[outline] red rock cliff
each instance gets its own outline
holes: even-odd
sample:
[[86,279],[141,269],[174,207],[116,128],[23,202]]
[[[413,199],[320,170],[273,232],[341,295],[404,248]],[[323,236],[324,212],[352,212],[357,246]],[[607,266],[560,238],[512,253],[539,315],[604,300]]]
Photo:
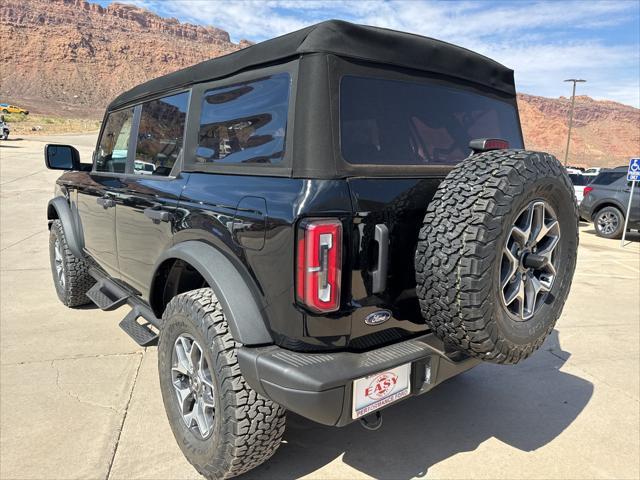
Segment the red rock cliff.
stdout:
[[[104,8],[98,5],[78,0],[3,0],[0,4],[0,36],[2,43],[0,50],[0,100],[21,104],[35,112],[101,117],[105,105],[118,94],[144,81],[219,55],[225,54],[250,45],[245,39],[236,44],[231,42],[228,33],[221,29],[187,24],[172,18],[163,18],[139,7],[116,3]],[[570,155],[570,164],[611,166],[626,163],[631,156],[640,154],[640,110],[611,101],[597,101],[580,95],[576,99],[574,127]],[[548,151],[564,159],[570,101],[566,98],[554,99],[522,94],[518,98],[521,120],[527,148]]]

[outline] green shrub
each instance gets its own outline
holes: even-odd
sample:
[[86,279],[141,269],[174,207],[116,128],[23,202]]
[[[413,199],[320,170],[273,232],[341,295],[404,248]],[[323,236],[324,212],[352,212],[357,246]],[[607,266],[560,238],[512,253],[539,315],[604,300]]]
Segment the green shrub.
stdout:
[[12,114],[8,113],[10,114],[3,114],[6,122],[11,123],[15,123],[27,121],[30,118],[26,115],[22,114]]

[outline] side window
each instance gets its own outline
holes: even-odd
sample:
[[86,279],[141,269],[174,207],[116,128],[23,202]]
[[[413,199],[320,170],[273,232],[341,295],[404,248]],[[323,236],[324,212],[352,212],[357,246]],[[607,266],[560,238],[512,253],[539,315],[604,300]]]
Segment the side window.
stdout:
[[284,154],[290,85],[290,75],[283,73],[264,78],[217,89],[205,91],[203,99],[196,156],[196,162],[228,164],[257,163],[277,164],[282,161]]
[[107,118],[100,141],[96,158],[96,164],[95,169],[99,172],[125,173],[129,146],[129,141],[133,117],[133,108],[130,108],[110,113]]
[[147,102],[142,105],[133,170],[135,174],[168,176],[183,149],[183,138],[189,97],[188,92]]
[[594,179],[593,184],[600,185],[611,185],[617,182],[622,183],[621,180],[626,182],[626,172],[621,172],[610,171],[606,172],[602,172]]

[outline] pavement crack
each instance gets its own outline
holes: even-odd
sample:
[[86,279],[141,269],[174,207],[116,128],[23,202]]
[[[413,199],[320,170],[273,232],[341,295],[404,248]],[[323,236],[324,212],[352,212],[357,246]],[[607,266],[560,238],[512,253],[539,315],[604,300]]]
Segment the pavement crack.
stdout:
[[551,348],[547,348],[546,351],[557,358],[565,362],[570,358],[570,355],[566,355],[566,357],[564,357],[557,353]]
[[118,449],[124,426],[126,420],[133,395],[137,381],[144,357],[144,353],[148,350],[145,347],[142,353],[136,370],[127,402],[125,406],[124,412],[118,433],[114,448],[113,453],[110,460],[105,480],[109,480],[110,479],[113,466]]
[[3,186],[19,180],[20,180],[42,173],[46,172],[46,170],[39,170],[34,172],[24,175],[20,177],[14,178],[1,183],[0,182],[0,186]]
[[55,364],[56,360],[52,360],[50,363],[51,367],[56,371],[56,387],[61,391],[71,398],[80,403],[100,408],[108,409],[118,414],[122,413],[113,406],[107,405],[102,404],[81,398],[78,394],[72,392],[62,387],[60,383],[60,379],[61,373],[59,369]]
[[32,364],[43,363],[47,363],[71,360],[79,360],[93,358],[116,357],[121,356],[125,356],[138,355],[144,352],[139,350],[138,351],[118,353],[99,354],[83,355],[79,355],[67,357],[63,357],[51,359],[41,360],[27,360],[19,362],[5,363],[0,364],[3,366],[16,366]]
[[31,234],[26,237],[22,238],[22,239],[11,244],[0,249],[0,251],[4,251],[21,243],[43,232],[42,230],[39,230],[34,233]]
[[47,271],[50,269],[45,267],[43,268],[12,268],[8,269],[0,268],[0,271],[5,272],[16,272],[37,271]]

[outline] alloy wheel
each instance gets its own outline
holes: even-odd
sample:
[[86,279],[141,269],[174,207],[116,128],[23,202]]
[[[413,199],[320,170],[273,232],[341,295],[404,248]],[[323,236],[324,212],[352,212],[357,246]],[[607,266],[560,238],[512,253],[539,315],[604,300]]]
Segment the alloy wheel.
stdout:
[[619,225],[619,220],[618,216],[611,212],[605,212],[598,216],[597,225],[599,231],[603,234],[608,235],[612,235],[617,229]]
[[540,199],[532,202],[520,212],[510,231],[503,249],[500,276],[502,303],[515,321],[526,321],[532,318],[543,303],[546,295],[551,289],[556,276],[555,251],[560,239],[560,227],[555,214],[549,205]]
[[203,439],[209,438],[213,430],[215,410],[214,387],[210,369],[202,348],[195,339],[187,334],[182,334],[175,340],[172,356],[172,382],[176,395],[176,400],[185,425],[196,435]]
[[54,260],[55,268],[59,285],[64,289],[66,282],[64,270],[62,250],[60,242],[57,238],[54,245]]

